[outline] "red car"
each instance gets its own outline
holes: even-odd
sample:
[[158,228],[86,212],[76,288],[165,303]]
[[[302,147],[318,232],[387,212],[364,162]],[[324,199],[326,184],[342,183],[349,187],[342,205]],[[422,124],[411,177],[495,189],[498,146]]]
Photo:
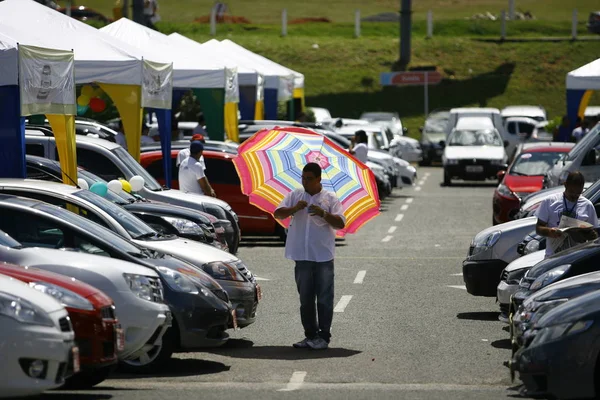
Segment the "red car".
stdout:
[[23,267],[6,263],[0,263],[0,274],[8,276],[24,282],[47,293],[51,291],[60,292],[55,297],[64,304],[70,318],[75,335],[75,341],[79,350],[80,372],[67,379],[66,386],[70,388],[90,388],[106,379],[118,361],[116,352],[121,350],[124,343],[120,326],[114,312],[114,305],[112,299],[94,287],[72,278],[58,274],[29,267]]
[[[230,153],[205,150],[203,154],[206,167],[206,175],[218,198],[228,203],[239,217],[239,225],[243,235],[273,235],[284,236],[286,231],[279,225],[271,215],[249,203],[249,198],[241,192],[240,181],[232,161],[235,155]],[[161,151],[150,151],[141,153],[140,163],[159,183],[164,184],[164,177]],[[172,187],[178,190],[178,168],[175,164],[177,156],[180,150],[172,150],[171,154],[172,164]]]
[[543,176],[562,156],[570,151],[574,144],[570,143],[547,142],[531,144],[522,150],[515,158],[506,171],[499,171],[498,176],[500,183],[494,192],[493,201],[493,225],[512,221],[520,208],[520,201],[524,197],[543,188]]

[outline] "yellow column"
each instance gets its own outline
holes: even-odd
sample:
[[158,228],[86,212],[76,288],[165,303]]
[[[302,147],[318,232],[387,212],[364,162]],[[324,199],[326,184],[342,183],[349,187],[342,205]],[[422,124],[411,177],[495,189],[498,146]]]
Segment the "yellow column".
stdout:
[[72,115],[66,115],[48,114],[47,117],[55,137],[57,150],[59,157],[60,165],[62,172],[63,183],[75,186],[77,185],[77,166],[76,151],[75,128],[75,117]]

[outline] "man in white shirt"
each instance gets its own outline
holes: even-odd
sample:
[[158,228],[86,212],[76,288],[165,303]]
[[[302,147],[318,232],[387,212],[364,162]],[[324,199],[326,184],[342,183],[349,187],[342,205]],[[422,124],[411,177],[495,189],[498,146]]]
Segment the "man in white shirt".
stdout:
[[[566,247],[564,242],[568,239],[564,237],[562,232],[558,228],[561,222],[565,218],[571,218],[589,223],[596,228],[598,224],[598,218],[594,206],[590,200],[582,196],[585,180],[581,172],[570,172],[564,184],[565,188],[564,193],[551,196],[542,201],[536,215],[538,219],[536,226],[536,232],[540,235],[548,238],[546,249],[546,257],[569,247],[569,242]],[[590,228],[590,239],[593,239],[595,232]]]
[[588,123],[585,119],[581,123],[581,125],[574,129],[572,133],[572,137],[574,138],[575,142],[578,142],[589,132]]
[[[179,166],[183,160],[184,160],[190,156],[190,152],[189,148],[185,148],[180,151],[177,156],[176,161],[176,166]],[[199,141],[205,144],[205,140],[203,135],[201,134],[194,134],[191,139],[191,141]],[[204,170],[206,170],[204,159],[203,155],[199,161],[203,166]]]
[[353,155],[360,161],[365,164],[368,160],[368,138],[366,133],[364,130],[360,130],[355,132],[355,136],[351,140],[351,145],[349,149],[349,153]]
[[216,197],[215,193],[205,176],[203,167],[199,160],[202,155],[203,149],[204,148],[202,143],[198,141],[193,141],[190,145],[190,156],[183,161],[179,166],[179,172],[178,176],[179,182],[179,190],[186,192],[200,194],[205,194],[214,197]]
[[295,278],[301,304],[300,308],[301,318],[305,333],[305,339],[292,346],[298,348],[327,349],[331,338],[331,325],[333,317],[335,232],[345,227],[345,219],[342,205],[334,193],[322,189],[321,180],[321,167],[315,163],[307,163],[303,169],[302,174],[303,189],[297,189],[286,196],[274,213],[275,218],[280,219],[292,218],[288,231],[285,252],[287,258],[295,261]]

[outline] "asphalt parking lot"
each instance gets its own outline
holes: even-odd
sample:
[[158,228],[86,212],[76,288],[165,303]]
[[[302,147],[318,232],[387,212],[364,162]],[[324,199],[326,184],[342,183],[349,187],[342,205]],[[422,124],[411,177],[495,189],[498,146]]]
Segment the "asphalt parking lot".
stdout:
[[90,391],[80,392],[55,391],[40,397],[44,399],[179,399],[300,398],[351,399],[501,399],[518,395],[518,388],[510,381],[508,369],[502,365],[510,356],[508,334],[497,319],[497,306],[493,298],[476,298],[467,294],[462,280],[461,265],[473,235],[491,224],[491,202],[494,183],[441,186],[442,172],[441,168],[418,168],[419,182],[414,188],[398,190],[383,202],[383,213],[359,232],[338,243],[335,268],[336,280],[336,301],[331,348],[326,351],[296,350],[290,345],[303,337],[298,309],[299,305],[293,277],[293,263],[283,258],[283,244],[273,239],[247,239],[238,253],[260,279],[264,294],[256,324],[231,334],[231,340],[222,348],[176,355],[163,374],[149,377],[117,375]]

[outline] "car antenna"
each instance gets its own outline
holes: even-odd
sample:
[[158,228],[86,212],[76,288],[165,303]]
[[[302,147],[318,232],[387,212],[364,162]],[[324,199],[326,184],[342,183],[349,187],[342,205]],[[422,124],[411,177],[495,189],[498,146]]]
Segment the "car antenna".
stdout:
[[55,161],[58,165],[59,169],[63,176],[65,176],[79,189],[83,189],[79,186],[78,182],[74,181],[70,176],[63,171],[60,165],[60,163]]

